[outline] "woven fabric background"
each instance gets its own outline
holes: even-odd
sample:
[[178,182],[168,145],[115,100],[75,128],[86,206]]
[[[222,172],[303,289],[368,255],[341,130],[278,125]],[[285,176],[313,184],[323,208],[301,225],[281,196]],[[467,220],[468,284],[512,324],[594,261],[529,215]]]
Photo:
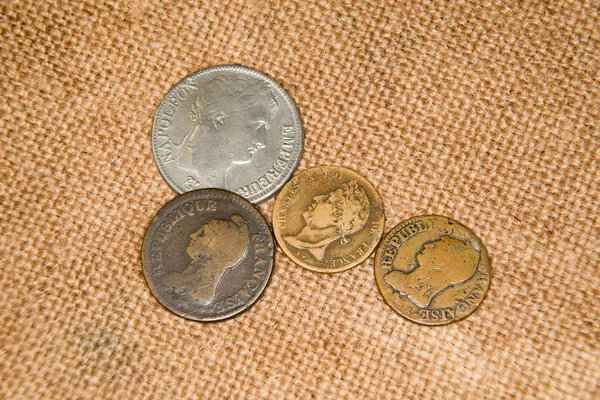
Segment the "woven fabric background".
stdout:
[[[0,397],[7,398],[468,398],[600,399],[600,234],[600,5],[599,1],[405,2],[379,1],[211,1],[165,2],[157,1],[4,1],[0,7],[1,258],[0,263]],[[372,257],[355,269],[330,276],[301,269],[277,250],[275,273],[263,296],[248,313],[224,322],[204,324],[181,319],[160,306],[148,289],[141,272],[140,249],[146,227],[157,211],[176,194],[164,183],[152,158],[150,134],[154,111],[165,93],[185,75],[208,66],[231,63],[262,70],[281,84],[296,101],[304,121],[306,145],[298,171],[320,164],[344,165],[358,170],[378,187],[386,208],[386,232],[403,219],[422,214],[442,214],[463,222],[481,237],[492,257],[492,287],[480,308],[466,320],[444,327],[423,327],[405,320],[385,304],[375,285]],[[260,207],[270,222],[273,199]]]

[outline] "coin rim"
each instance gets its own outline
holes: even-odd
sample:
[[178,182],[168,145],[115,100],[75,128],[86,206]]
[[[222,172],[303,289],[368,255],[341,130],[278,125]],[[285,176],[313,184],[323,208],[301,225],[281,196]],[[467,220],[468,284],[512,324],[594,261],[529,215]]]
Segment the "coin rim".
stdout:
[[[374,259],[373,269],[377,288],[381,296],[385,302],[395,313],[412,322],[420,325],[429,326],[445,326],[462,320],[474,314],[479,308],[486,298],[490,288],[492,279],[492,275],[491,260],[488,252],[483,242],[469,227],[454,219],[442,215],[434,214],[426,214],[409,218],[402,221],[397,224],[391,229],[387,233],[381,240]],[[472,311],[464,316],[447,321],[434,323],[428,323],[421,320],[417,320],[405,315],[397,309],[385,296],[381,288],[381,284],[377,271],[380,266],[379,258],[387,241],[394,230],[401,226],[406,225],[411,221],[416,219],[431,218],[429,217],[440,218],[450,221],[459,225],[467,231],[476,239],[483,250],[488,265],[489,277],[487,288],[480,301]]]
[[381,196],[374,185],[365,177],[353,169],[344,166],[326,165],[319,165],[301,171],[291,178],[281,190],[280,194],[283,193],[293,180],[305,173],[317,169],[326,168],[343,169],[360,177],[369,185],[377,198],[381,207],[381,226],[380,231],[372,249],[359,258],[344,266],[336,268],[321,268],[307,265],[294,256],[292,252],[288,252],[281,244],[282,240],[279,225],[275,223],[279,208],[279,195],[275,200],[272,215],[272,223],[274,235],[278,245],[284,254],[296,264],[311,271],[321,273],[327,273],[332,274],[346,271],[358,265],[368,259],[375,251],[378,247],[382,239],[385,226],[385,210]]
[[[152,295],[158,302],[162,306],[177,316],[190,320],[201,322],[216,322],[226,320],[245,312],[252,307],[263,294],[271,279],[275,268],[275,243],[273,234],[263,214],[253,205],[249,201],[234,193],[224,189],[210,188],[193,190],[177,196],[162,206],[153,218],[146,229],[142,243],[141,258],[142,270],[144,277]],[[154,232],[159,224],[164,220],[165,215],[173,210],[166,211],[169,206],[176,202],[184,202],[191,198],[197,199],[204,198],[202,195],[207,192],[229,196],[233,196],[235,200],[239,201],[242,206],[246,206],[250,212],[254,213],[266,229],[267,238],[271,240],[272,245],[272,249],[269,273],[262,286],[255,294],[253,299],[247,303],[241,308],[234,311],[221,315],[201,318],[191,314],[182,315],[176,308],[161,300],[156,289],[157,285],[152,280],[152,274],[147,269],[147,262],[152,236],[150,232]]]
[[[291,97],[283,87],[273,79],[261,72],[248,67],[232,64],[226,64],[208,67],[189,74],[183,78],[171,87],[155,110],[152,127],[151,142],[153,157],[161,175],[170,188],[180,195],[189,192],[179,187],[169,175],[157,156],[156,143],[156,133],[158,112],[167,100],[169,94],[183,82],[189,79],[219,71],[235,71],[250,74],[266,81],[274,87],[282,96],[290,107],[292,112],[293,118],[298,128],[300,138],[298,145],[293,153],[294,159],[287,173],[279,176],[285,177],[278,184],[274,185],[271,191],[265,193],[260,196],[251,196],[251,198],[244,198],[252,204],[256,205],[261,204],[274,197],[283,187],[288,181],[295,171],[298,165],[302,155],[304,147],[304,133],[303,126],[298,107]],[[218,188],[222,190],[228,189]]]

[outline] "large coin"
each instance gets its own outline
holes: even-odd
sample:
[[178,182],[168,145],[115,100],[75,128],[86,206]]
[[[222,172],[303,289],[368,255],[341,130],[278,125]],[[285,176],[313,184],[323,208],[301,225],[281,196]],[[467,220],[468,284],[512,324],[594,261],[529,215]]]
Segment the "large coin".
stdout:
[[490,261],[481,240],[470,230],[458,222],[446,217],[438,216],[422,216],[409,219],[399,224],[384,237],[375,257],[375,276],[378,287],[385,300],[395,311],[412,321],[427,325],[442,325],[467,317],[479,306],[488,291],[490,280]]
[[142,254],[143,271],[151,291],[163,306],[180,316],[199,321],[216,321],[235,315],[249,308],[262,293],[272,273],[274,248],[272,234],[263,216],[248,202],[239,196],[227,191],[216,189],[202,189],[181,195],[167,203],[157,214],[148,227],[143,243]]
[[320,166],[306,170],[292,178],[280,193],[275,202],[273,214],[273,227],[276,238],[284,253],[298,264],[313,271],[331,273],[346,270],[362,262],[374,251],[382,236],[384,225],[384,212],[380,197],[373,186],[363,177],[354,171],[346,168],[333,166]]
[[170,90],[156,111],[153,127],[152,142],[154,157],[160,171],[166,181],[176,192],[181,193],[201,188],[220,188],[235,192],[255,205],[273,196],[289,179],[296,167],[303,147],[303,131],[298,111],[292,99],[275,81],[260,72],[240,66],[218,66],[201,70],[183,79]]

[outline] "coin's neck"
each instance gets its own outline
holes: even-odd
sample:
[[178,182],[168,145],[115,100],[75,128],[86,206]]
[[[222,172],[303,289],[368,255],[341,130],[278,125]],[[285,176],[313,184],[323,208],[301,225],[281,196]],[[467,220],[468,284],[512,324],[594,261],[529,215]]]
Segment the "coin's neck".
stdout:
[[202,271],[200,275],[200,283],[194,288],[192,292],[194,296],[204,303],[208,303],[212,301],[214,297],[219,280],[222,275],[217,274],[216,271]]
[[335,226],[331,226],[323,229],[317,228],[307,225],[302,230],[296,237],[300,241],[317,245],[325,245],[331,242],[339,237],[339,235]]

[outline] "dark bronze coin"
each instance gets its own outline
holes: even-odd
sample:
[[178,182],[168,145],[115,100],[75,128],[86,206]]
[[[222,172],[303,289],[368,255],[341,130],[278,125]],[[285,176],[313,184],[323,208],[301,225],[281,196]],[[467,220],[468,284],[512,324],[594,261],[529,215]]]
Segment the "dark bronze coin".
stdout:
[[198,321],[212,321],[221,320],[238,314],[249,308],[263,292],[272,273],[274,249],[272,233],[262,214],[246,200],[235,194],[221,189],[201,189],[181,195],[167,203],[157,214],[147,229],[142,246],[142,262],[144,275],[152,293],[162,305],[179,316]]
[[386,302],[397,312],[412,321],[427,325],[442,325],[465,318],[477,308],[484,298],[488,290],[490,282],[490,260],[481,240],[469,229],[458,222],[446,217],[430,215],[412,218],[400,223],[385,236],[376,254],[374,269],[377,284]]

